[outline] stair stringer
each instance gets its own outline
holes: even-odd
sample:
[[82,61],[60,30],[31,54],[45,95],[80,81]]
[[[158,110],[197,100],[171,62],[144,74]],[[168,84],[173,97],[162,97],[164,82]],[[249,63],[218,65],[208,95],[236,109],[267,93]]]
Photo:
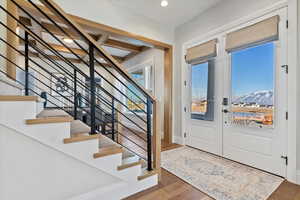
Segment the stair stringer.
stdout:
[[[63,139],[69,137],[70,137],[70,123],[41,124],[33,125],[25,125],[25,119],[34,119],[37,114],[37,109],[36,102],[0,102],[0,123],[40,142],[61,152],[79,160],[91,166],[99,169],[126,182],[127,183],[125,187],[123,197],[128,196],[148,188],[157,184],[157,174],[140,181],[137,180],[137,176],[141,175],[141,166],[135,166],[124,170],[118,171],[116,167],[122,164],[122,157],[121,153],[100,158],[94,159],[92,155],[98,151],[98,141],[94,140],[68,144],[63,144]],[[100,192],[97,190],[86,193],[87,196],[96,195]],[[18,112],[18,115],[13,114]],[[3,113],[9,113],[7,115]]]
[[80,195],[96,188],[100,191],[97,195],[97,199],[107,199],[116,200],[122,198],[122,194],[108,199],[104,192],[108,188],[114,190],[124,188],[126,182],[99,169],[92,167],[81,161],[62,153],[56,149],[43,144],[41,142],[9,128],[0,125],[0,200],[16,200],[23,199],[38,200],[42,199],[47,200],[65,200]]

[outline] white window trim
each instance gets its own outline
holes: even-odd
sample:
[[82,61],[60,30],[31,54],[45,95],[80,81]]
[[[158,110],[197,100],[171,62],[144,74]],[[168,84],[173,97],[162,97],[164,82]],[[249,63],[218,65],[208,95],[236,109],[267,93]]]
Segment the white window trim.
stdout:
[[[152,94],[156,95],[155,94],[155,65],[154,58],[152,58],[144,62],[142,62],[136,65],[127,68],[128,73],[131,73],[138,70],[143,69],[143,73],[146,75],[145,80],[145,89],[147,90],[151,90]],[[131,112],[128,112],[124,107],[123,109],[124,113],[130,115],[135,115]],[[140,116],[145,116],[145,113],[135,113]],[[126,105],[126,99],[127,98],[123,97],[123,101]],[[152,69],[152,78],[150,75],[149,71],[151,72]],[[123,87],[124,89],[123,93],[124,92],[127,90]]]

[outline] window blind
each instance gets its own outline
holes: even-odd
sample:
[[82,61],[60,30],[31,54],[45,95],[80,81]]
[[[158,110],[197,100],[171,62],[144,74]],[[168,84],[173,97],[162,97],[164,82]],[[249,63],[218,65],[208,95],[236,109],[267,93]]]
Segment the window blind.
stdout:
[[273,17],[272,17],[245,28],[227,34],[226,39],[226,51],[232,51],[236,49],[244,48],[257,44],[264,42],[268,42],[270,41],[277,40],[279,36],[279,30],[278,26],[279,22],[279,16],[275,16]]
[[208,59],[217,55],[216,49],[217,39],[215,39],[204,43],[188,49],[187,51],[186,58],[186,62],[189,64],[200,62],[206,59]]

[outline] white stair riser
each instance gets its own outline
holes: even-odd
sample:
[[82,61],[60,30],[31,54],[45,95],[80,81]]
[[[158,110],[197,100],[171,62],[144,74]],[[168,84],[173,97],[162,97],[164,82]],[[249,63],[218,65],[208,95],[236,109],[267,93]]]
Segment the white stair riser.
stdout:
[[117,172],[115,172],[121,179],[135,182],[137,181],[137,177],[141,175],[142,171],[142,169],[141,165],[136,165],[138,166],[135,166],[121,170],[117,170]]
[[88,141],[84,141],[75,143],[65,144],[62,145],[62,149],[71,154],[78,159],[84,160],[86,162],[91,162],[93,158],[93,154],[97,152],[98,152],[98,141],[96,140],[90,140]]
[[69,137],[70,127],[70,122],[65,122],[63,123],[50,123],[42,124],[26,125],[24,126],[24,130],[26,130],[26,135],[30,136],[41,141],[46,143],[46,144],[63,146],[63,139]]
[[16,102],[10,101],[1,101],[0,104],[0,122],[4,125],[9,126],[19,131],[21,127],[24,127],[25,123],[25,119],[34,119],[36,115],[36,102],[32,101],[14,101]]
[[11,86],[0,81],[0,95],[22,95],[22,90],[21,90],[18,88]]
[[122,160],[122,154],[120,153],[116,154],[115,154],[102,157],[94,159],[94,157],[91,161],[91,163],[95,166],[97,166],[103,170],[109,173],[113,174],[112,171],[113,171],[112,169],[121,164]]
[[44,103],[42,102],[38,102],[36,103],[37,111],[36,109],[36,114],[38,114],[44,110]]

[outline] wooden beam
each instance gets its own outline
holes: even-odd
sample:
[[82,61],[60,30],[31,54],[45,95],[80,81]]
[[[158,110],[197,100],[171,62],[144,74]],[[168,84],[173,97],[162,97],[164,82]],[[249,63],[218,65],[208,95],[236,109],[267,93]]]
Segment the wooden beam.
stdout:
[[[102,45],[110,47],[132,52],[140,52],[146,46],[140,46],[121,41],[116,40],[107,38],[110,36],[107,34],[99,35],[89,33],[90,36],[97,41],[99,45]],[[47,33],[46,29],[55,35],[59,36],[68,37],[65,33],[62,32],[63,29],[64,32],[68,33],[71,38],[72,39],[77,40],[81,39],[78,33],[68,28],[64,27],[61,26],[62,31],[61,29],[54,25],[45,22],[41,22],[42,25],[45,29],[42,29],[42,32]],[[28,26],[32,26],[31,20],[30,19],[25,17],[21,17],[20,20],[22,23]]]
[[161,120],[159,112],[160,108],[160,103],[159,101],[155,101],[153,105],[153,157],[153,165],[154,169],[158,172],[159,179],[160,181],[161,175],[161,130],[161,123],[160,125]]
[[172,121],[173,105],[172,98],[173,92],[172,94],[173,76],[173,72],[172,68],[173,62],[173,48],[170,48],[165,50],[164,55],[164,130],[165,132],[164,139],[168,144],[172,144],[172,132],[173,134],[172,127]]
[[[67,61],[68,60],[72,63],[78,64],[82,63],[81,60],[74,58],[72,58],[66,57]],[[46,54],[46,56],[52,59],[57,61],[61,61],[64,62],[61,58],[53,55],[50,55]],[[38,57],[43,56],[38,54],[38,53],[30,51],[29,54],[29,56],[35,58],[40,58]],[[95,66],[105,67],[110,68],[111,66],[109,64],[105,63],[101,63],[100,65],[97,63],[95,63]],[[20,52],[23,54],[25,54],[25,52],[23,51]]]
[[145,51],[150,49],[150,47],[144,46],[140,52],[132,52],[125,56],[123,60],[123,64],[126,60],[127,61],[131,59],[141,53]]
[[109,35],[107,34],[102,34],[97,41],[97,42],[99,45],[103,45],[109,38]]
[[[12,47],[7,45],[6,48],[6,58],[12,62],[6,62],[6,69],[7,77],[8,75],[11,79],[16,80],[16,66],[13,64],[11,63],[17,63],[17,57],[18,53],[11,47],[17,48],[15,49],[17,49],[19,44],[19,38],[13,33],[8,30],[7,29],[6,40],[8,42]],[[10,2],[12,1],[7,1],[6,7],[7,5],[7,10],[10,14],[16,18],[18,18],[18,10],[14,3]],[[18,24],[16,20],[14,20],[11,16],[7,15],[6,23],[9,28],[14,31],[18,30],[17,29]]]
[[[74,21],[84,29],[91,31],[92,30],[96,32],[100,32],[98,31],[110,33],[134,39],[148,43],[153,45],[157,48],[163,49],[167,49],[172,47],[172,45],[152,39],[126,31],[106,25],[92,21],[92,20],[85,19],[81,17],[69,14],[66,14],[68,18]],[[29,3],[23,0],[16,0],[17,2],[20,6],[28,11],[32,14],[45,18],[42,14]],[[49,9],[44,6],[37,6],[53,19],[57,22],[64,23],[64,22],[60,17],[53,15],[53,14]]]
[[139,46],[124,42],[116,40],[110,39],[109,39],[102,45],[115,48],[127,51],[134,52],[138,52],[142,51],[143,46]]

